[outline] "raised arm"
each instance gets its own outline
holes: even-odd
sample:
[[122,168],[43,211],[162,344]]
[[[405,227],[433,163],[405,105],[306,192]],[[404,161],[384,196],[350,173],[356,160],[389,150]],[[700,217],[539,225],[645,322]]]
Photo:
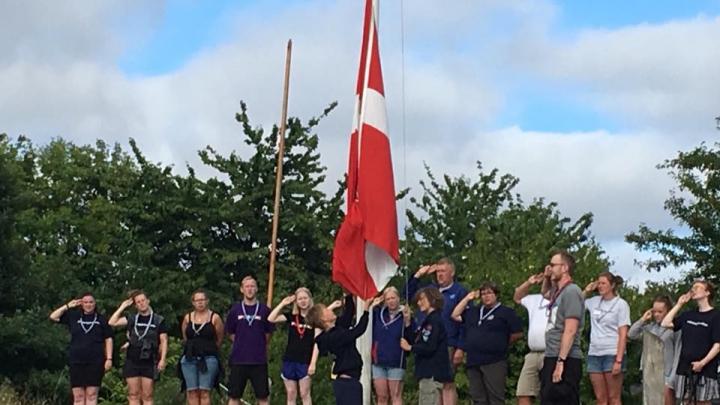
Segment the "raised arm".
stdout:
[[675,305],[662,320],[661,325],[666,328],[674,328],[674,318],[676,317],[683,305],[690,301],[692,296],[692,292],[688,292],[680,296],[677,301]]
[[597,289],[597,281],[591,281],[591,282],[587,284],[585,288],[582,292],[582,297],[585,298]]
[[282,310],[288,305],[289,305],[295,301],[295,294],[286,297],[272,310],[268,317],[268,321],[272,323],[280,323],[288,321],[285,316],[281,314]]
[[642,337],[643,327],[645,323],[651,320],[652,316],[652,309],[649,309],[644,312],[643,316],[631,325],[628,331],[628,338],[632,340],[638,340]]
[[50,319],[55,322],[59,322],[63,314],[70,309],[76,307],[80,304],[81,300],[77,299],[74,299],[69,301],[69,302],[54,310],[49,316]]
[[118,308],[113,314],[108,321],[108,324],[112,327],[123,327],[127,325],[127,318],[122,315],[126,309],[133,305],[133,298],[128,298],[122,302]]
[[452,319],[457,322],[463,322],[462,315],[468,305],[470,301],[477,299],[479,296],[479,291],[475,290],[468,293],[465,296],[454,308],[451,314]]
[[543,273],[539,273],[529,277],[529,278],[516,288],[514,292],[513,299],[516,304],[520,304],[522,299],[529,294],[530,287],[533,285],[543,283],[545,278]]

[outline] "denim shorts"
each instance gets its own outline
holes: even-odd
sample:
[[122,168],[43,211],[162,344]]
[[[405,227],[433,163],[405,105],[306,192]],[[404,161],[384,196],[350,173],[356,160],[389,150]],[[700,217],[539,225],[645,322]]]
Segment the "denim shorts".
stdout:
[[[600,373],[611,372],[617,356],[613,355],[598,356],[588,355],[587,358],[587,373]],[[624,372],[626,369],[626,361],[624,356],[621,366],[621,370]]]
[[405,370],[402,368],[398,368],[388,367],[376,365],[372,365],[372,379],[384,379],[394,381],[402,381],[403,379]]
[[217,357],[213,356],[208,356],[204,357],[207,368],[206,372],[201,372],[198,367],[198,360],[184,356],[181,359],[181,367],[187,390],[212,390],[216,378],[219,371],[219,365]]

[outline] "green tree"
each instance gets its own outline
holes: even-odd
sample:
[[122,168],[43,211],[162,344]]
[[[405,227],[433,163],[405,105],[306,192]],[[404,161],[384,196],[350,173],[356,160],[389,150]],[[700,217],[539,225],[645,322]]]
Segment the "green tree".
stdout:
[[720,143],[716,143],[713,147],[703,144],[687,152],[680,152],[676,158],[667,160],[657,168],[667,170],[677,184],[664,204],[665,208],[682,228],[680,229],[654,230],[642,223],[636,231],[626,235],[626,240],[639,250],[653,253],[657,256],[642,263],[648,271],[661,271],[669,267],[693,266],[688,276],[702,276],[717,282],[720,277],[720,204]]

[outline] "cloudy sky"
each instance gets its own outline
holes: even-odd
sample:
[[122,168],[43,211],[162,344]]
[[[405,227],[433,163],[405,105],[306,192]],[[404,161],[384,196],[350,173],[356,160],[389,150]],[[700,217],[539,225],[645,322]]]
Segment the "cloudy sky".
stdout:
[[[720,115],[720,0],[652,0],[587,2],[538,0],[458,0],[454,1],[386,0],[380,4],[380,37],[397,187],[416,186],[425,161],[436,173],[473,174],[476,160],[520,177],[519,190],[527,201],[538,196],[558,202],[563,213],[574,218],[588,210],[595,214],[594,232],[615,263],[613,269],[636,284],[677,274],[648,274],[633,265],[633,260],[645,257],[623,242],[623,236],[644,222],[657,229],[678,227],[662,208],[673,182],[654,166],[681,151],[719,138],[713,117]],[[46,1],[23,2],[0,0],[0,133],[28,135],[38,144],[59,136],[83,144],[99,138],[124,144],[133,136],[152,160],[175,165],[181,172],[186,162],[199,167],[196,151],[209,144],[220,150],[243,150],[240,128],[233,120],[240,99],[247,101],[254,123],[267,127],[279,119],[285,42],[292,37],[294,46],[289,114],[306,118],[319,114],[330,101],[338,100],[339,108],[319,126],[322,157],[334,182],[344,173],[363,7],[360,1],[301,0],[128,2]]]

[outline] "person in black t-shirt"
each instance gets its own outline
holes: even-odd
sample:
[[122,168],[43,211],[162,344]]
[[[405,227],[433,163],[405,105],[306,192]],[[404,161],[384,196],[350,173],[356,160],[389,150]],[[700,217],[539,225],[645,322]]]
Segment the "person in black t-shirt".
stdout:
[[[312,404],[311,393],[311,378],[314,374],[318,355],[315,343],[314,329],[306,321],[306,317],[309,310],[313,305],[312,295],[309,289],[301,287],[296,290],[295,294],[285,297],[273,310],[267,319],[274,324],[288,322],[288,337],[286,349],[283,358],[281,375],[286,389],[287,403],[295,404],[299,393],[303,404],[308,405]],[[294,303],[292,311],[283,311],[284,307]]]
[[[677,376],[676,397],[681,401],[685,400],[700,405],[708,405],[713,401],[720,398],[720,386],[718,382],[718,353],[720,353],[720,311],[714,309],[710,303],[714,293],[714,286],[705,280],[694,281],[691,291],[680,296],[676,304],[664,318],[661,325],[667,328],[672,328],[676,331],[682,331],[680,355],[676,371]],[[678,316],[680,310],[689,300],[694,300],[697,304],[697,309],[686,311]]]
[[341,305],[340,301],[335,301],[330,305],[316,304],[310,310],[307,317],[308,323],[317,329],[315,339],[320,355],[334,354],[335,358],[333,373],[338,377],[332,382],[336,404],[349,405],[359,405],[363,403],[363,393],[362,386],[359,380],[363,365],[362,359],[356,347],[356,340],[365,333],[368,325],[369,309],[381,301],[381,297],[367,299],[364,304],[364,312],[355,326],[347,328],[336,323],[341,319],[347,319],[349,313],[352,309],[346,305],[340,319],[334,314],[333,309]]
[[206,294],[203,290],[197,290],[190,295],[194,310],[184,316],[181,326],[181,330],[183,341],[183,354],[178,364],[182,381],[182,387],[186,390],[187,404],[192,405],[209,405],[211,401],[210,391],[215,387],[219,386],[219,378],[221,367],[219,351],[223,339],[224,329],[224,324],[220,316],[209,309],[209,301]]
[[[123,376],[126,380],[128,388],[128,399],[129,405],[152,404],[154,380],[158,372],[163,371],[166,365],[167,345],[167,329],[162,316],[153,312],[150,306],[150,301],[143,291],[133,291],[128,299],[122,302],[108,322],[112,327],[127,327],[128,346],[125,364],[123,368]],[[133,316],[127,317],[123,316],[124,311],[132,305],[136,305],[137,313]]]
[[[80,299],[74,299],[53,311],[49,316],[52,321],[61,323],[67,326],[71,335],[68,353],[70,376],[74,404],[94,405],[97,403],[98,392],[105,372],[112,368],[112,355],[113,349],[112,338],[113,334],[105,317],[97,313],[95,300],[92,294],[88,292],[81,295]],[[70,311],[70,309],[80,307],[80,311]]]

